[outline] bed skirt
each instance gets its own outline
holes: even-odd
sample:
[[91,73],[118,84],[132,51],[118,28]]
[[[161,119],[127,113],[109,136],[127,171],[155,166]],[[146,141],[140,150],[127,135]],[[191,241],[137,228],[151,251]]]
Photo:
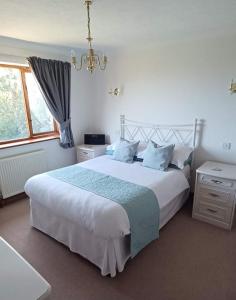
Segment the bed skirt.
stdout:
[[[81,228],[78,224],[60,216],[58,216],[52,211],[38,202],[30,199],[31,211],[31,225],[41,231],[52,237],[58,241],[69,247],[71,251],[79,254],[100,268],[102,276],[110,275],[111,277],[115,276],[117,271],[122,272],[127,261],[130,257],[130,235],[114,239],[106,239],[96,236],[85,228]],[[188,197],[189,193],[187,189],[170,202],[173,204],[169,207],[164,208],[165,212],[160,214],[160,228],[164,226],[177,212],[182,206]]]

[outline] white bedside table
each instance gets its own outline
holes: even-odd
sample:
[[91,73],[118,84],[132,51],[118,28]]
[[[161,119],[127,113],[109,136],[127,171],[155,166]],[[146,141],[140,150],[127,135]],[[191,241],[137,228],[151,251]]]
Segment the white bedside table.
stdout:
[[214,225],[230,230],[232,226],[234,217],[236,189],[236,166],[234,165],[220,163],[216,162],[208,161],[196,170],[196,178],[194,199],[192,216],[196,219],[207,222]]
[[106,150],[107,145],[86,145],[85,144],[77,146],[77,160],[78,162],[82,162],[96,157],[102,155],[104,155]]

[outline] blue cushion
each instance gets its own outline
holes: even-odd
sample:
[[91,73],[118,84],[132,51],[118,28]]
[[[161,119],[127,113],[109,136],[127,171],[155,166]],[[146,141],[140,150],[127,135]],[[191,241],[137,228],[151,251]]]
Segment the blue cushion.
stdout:
[[143,166],[163,171],[166,171],[168,168],[168,166],[171,161],[175,145],[172,144],[167,146],[163,146],[159,147],[158,145],[151,141],[150,141],[144,154],[143,165]]
[[138,147],[139,141],[137,142],[133,142],[133,143],[123,139],[121,139],[120,142],[115,149],[112,158],[115,160],[121,161],[123,162],[132,163]]
[[111,150],[106,149],[105,154],[108,155],[113,155],[114,151],[115,150],[109,149]]

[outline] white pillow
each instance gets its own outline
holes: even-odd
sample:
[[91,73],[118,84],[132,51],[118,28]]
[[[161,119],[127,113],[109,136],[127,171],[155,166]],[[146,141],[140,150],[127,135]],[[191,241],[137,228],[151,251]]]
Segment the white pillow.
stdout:
[[140,142],[137,150],[137,155],[136,155],[138,159],[143,159],[145,150],[146,150],[148,143],[142,142]]
[[179,168],[179,169],[183,169],[188,161],[192,152],[193,152],[193,149],[190,147],[178,144],[176,144],[174,149],[172,158],[171,163],[172,164]]

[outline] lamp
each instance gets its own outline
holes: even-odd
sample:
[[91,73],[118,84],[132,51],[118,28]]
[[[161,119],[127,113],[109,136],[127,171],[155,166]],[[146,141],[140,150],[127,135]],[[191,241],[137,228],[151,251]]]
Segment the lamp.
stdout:
[[119,96],[120,94],[120,89],[118,88],[114,88],[116,89],[110,89],[108,93],[111,95],[115,96]]
[[231,94],[236,93],[236,84],[232,78],[231,86],[230,84],[230,89],[229,89],[231,93]]
[[71,51],[71,62],[75,69],[78,71],[82,69],[85,64],[87,69],[91,74],[92,74],[95,69],[96,69],[98,65],[101,71],[106,69],[107,61],[107,56],[103,55],[96,54],[96,53],[92,47],[92,42],[93,38],[91,37],[90,20],[90,7],[92,4],[92,0],[85,0],[84,4],[85,4],[87,8],[88,25],[88,37],[87,37],[89,48],[87,52],[87,53],[82,54],[79,61],[79,66],[78,64],[76,55],[74,50]]

